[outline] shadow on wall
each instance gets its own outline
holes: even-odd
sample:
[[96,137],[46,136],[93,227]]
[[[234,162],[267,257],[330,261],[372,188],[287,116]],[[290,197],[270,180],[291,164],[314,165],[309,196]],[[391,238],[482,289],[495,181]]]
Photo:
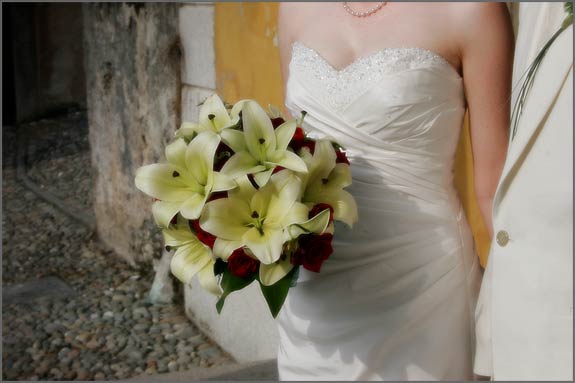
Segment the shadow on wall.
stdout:
[[70,108],[86,108],[86,82],[83,62],[82,5],[78,3],[8,3],[3,6],[2,18],[3,38],[3,77],[6,82],[3,88],[3,125],[19,123],[59,113]]

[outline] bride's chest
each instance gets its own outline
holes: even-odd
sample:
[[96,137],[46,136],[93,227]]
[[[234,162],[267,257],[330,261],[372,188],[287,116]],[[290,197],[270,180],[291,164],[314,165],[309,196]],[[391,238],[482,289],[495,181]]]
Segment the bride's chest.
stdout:
[[292,55],[289,67],[289,78],[287,84],[288,98],[297,95],[311,98],[336,112],[340,112],[360,103],[366,111],[373,108],[380,110],[388,108],[397,109],[403,106],[428,108],[435,103],[454,102],[459,103],[463,101],[462,82],[460,76],[444,58],[431,51],[421,48],[406,47],[402,48],[385,48],[358,59],[341,69],[336,69],[313,49],[297,42],[292,45]]

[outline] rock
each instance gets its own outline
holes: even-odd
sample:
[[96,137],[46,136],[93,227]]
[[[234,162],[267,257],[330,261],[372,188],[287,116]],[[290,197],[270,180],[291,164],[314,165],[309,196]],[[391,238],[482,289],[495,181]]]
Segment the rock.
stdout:
[[197,332],[194,328],[190,327],[186,327],[175,333],[176,337],[177,337],[181,339],[187,339],[197,334]]
[[181,355],[177,360],[178,364],[181,366],[185,366],[191,363],[192,362],[192,358],[188,355]]
[[135,350],[133,350],[128,353],[128,358],[131,360],[135,361],[139,361],[143,359],[143,354],[141,351]]
[[67,328],[61,324],[57,323],[49,323],[44,327],[44,331],[49,334],[51,334],[58,331],[63,333],[64,332],[68,329]]
[[63,375],[61,371],[62,370],[60,370],[56,368],[52,368],[51,370],[50,368],[49,374],[51,375],[50,377],[58,380],[62,379]]
[[177,371],[178,369],[178,363],[175,361],[170,361],[167,366],[169,371],[172,372]]
[[102,372],[98,372],[94,374],[94,380],[98,381],[102,381],[107,380],[105,374]]
[[[88,370],[81,368],[76,371],[77,374],[76,379],[79,380],[91,380],[92,375]],[[98,378],[97,380],[99,380]],[[95,376],[94,377],[95,379]]]
[[195,346],[198,346],[204,343],[205,341],[203,336],[198,334],[198,335],[193,336],[188,339],[187,338],[188,342]]
[[96,349],[101,346],[100,345],[99,341],[95,339],[91,339],[86,345],[87,348],[92,350],[95,349]]
[[68,352],[68,358],[73,359],[74,359],[78,358],[80,354],[80,350],[78,349],[73,349]]
[[50,363],[47,361],[42,361],[39,366],[34,369],[34,373],[39,375],[42,376],[47,373],[50,369]]
[[133,328],[134,331],[144,331],[148,329],[150,327],[148,323],[138,323],[140,324],[136,324]]
[[91,335],[90,333],[84,332],[82,333],[81,333],[75,337],[75,340],[81,343],[86,343],[89,338]]
[[67,347],[65,347],[61,349],[60,350],[57,355],[58,355],[58,359],[62,359],[68,356],[68,354],[71,350]]

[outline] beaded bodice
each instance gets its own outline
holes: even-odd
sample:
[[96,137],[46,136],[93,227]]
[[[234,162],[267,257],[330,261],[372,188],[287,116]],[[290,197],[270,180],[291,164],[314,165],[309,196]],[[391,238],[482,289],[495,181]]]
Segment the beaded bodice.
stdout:
[[403,71],[434,66],[438,66],[446,68],[458,76],[455,70],[447,60],[432,51],[422,48],[411,47],[403,48],[385,48],[358,59],[341,69],[336,69],[316,51],[297,41],[292,44],[292,56],[290,64],[290,72],[296,71],[312,86],[324,89],[328,96],[331,106],[337,109],[345,107],[354,97],[383,76]]
[[313,49],[297,42],[293,44],[286,91],[286,105],[295,118],[305,111],[304,128],[316,137],[328,137],[337,142],[345,148],[352,162],[354,179],[367,171],[370,184],[378,180],[401,188],[412,187],[410,179],[416,179],[420,189],[422,180],[429,180],[428,188],[443,192],[449,191],[453,160],[465,110],[465,99],[462,78],[449,62],[434,52],[421,48],[386,48],[360,58],[341,69],[336,69]]

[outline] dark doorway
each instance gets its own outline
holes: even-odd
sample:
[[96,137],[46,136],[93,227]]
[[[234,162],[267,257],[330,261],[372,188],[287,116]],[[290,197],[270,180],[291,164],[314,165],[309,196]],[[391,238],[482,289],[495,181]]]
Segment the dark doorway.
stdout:
[[13,40],[12,27],[12,23],[10,15],[12,6],[10,3],[2,4],[2,122],[3,126],[16,124],[16,111],[15,94],[14,75],[13,48],[12,44]]

